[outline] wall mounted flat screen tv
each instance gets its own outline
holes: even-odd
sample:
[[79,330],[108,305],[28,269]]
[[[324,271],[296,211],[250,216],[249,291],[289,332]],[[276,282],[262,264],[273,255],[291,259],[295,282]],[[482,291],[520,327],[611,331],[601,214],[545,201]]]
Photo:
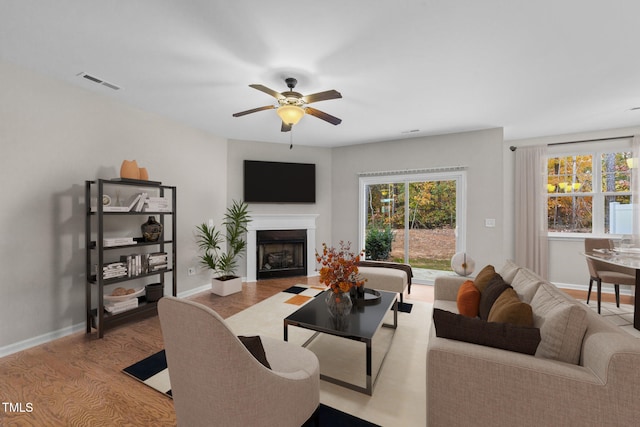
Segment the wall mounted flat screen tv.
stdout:
[[244,201],[250,203],[315,203],[315,164],[275,162],[264,161],[244,160]]

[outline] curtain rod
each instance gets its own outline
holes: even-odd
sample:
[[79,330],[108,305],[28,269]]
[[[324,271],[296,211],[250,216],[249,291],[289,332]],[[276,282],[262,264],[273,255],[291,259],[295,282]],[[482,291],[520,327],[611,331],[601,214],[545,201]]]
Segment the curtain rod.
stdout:
[[449,172],[459,171],[463,170],[467,170],[468,166],[451,166],[449,167],[438,167],[430,168],[414,169],[398,170],[384,171],[362,172],[358,172],[356,176],[363,177],[381,176],[394,175],[405,175],[426,173]]
[[[632,134],[627,136],[623,136],[606,138],[602,138],[583,140],[570,141],[554,143],[547,144],[547,146],[565,145],[568,144],[580,143],[593,142],[605,141],[634,138]],[[510,146],[509,148],[512,152],[516,151],[517,147],[515,146]]]

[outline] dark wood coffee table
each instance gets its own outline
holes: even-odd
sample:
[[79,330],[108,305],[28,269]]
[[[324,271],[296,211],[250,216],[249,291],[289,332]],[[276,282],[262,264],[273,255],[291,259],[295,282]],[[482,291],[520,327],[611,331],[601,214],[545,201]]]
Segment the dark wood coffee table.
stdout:
[[[320,378],[329,382],[367,394],[371,395],[382,365],[376,374],[375,378],[372,377],[372,340],[377,331],[382,327],[397,328],[397,293],[379,291],[380,299],[376,305],[360,305],[355,302],[351,312],[338,326],[329,314],[325,300],[326,293],[331,291],[325,291],[284,319],[284,340],[288,341],[288,326],[296,326],[317,332],[304,343],[303,347],[307,346],[321,333],[327,334],[365,343],[366,347],[365,357],[366,361],[366,388],[361,386],[322,374]],[[393,324],[387,324],[383,323],[384,316],[393,308]],[[384,353],[383,363],[389,349],[387,346]]]

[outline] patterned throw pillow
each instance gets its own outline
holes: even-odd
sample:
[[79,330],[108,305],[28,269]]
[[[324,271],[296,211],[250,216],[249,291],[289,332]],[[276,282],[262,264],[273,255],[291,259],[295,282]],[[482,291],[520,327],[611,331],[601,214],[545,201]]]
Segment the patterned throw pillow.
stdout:
[[535,354],[541,338],[539,329],[530,327],[517,326],[512,324],[488,322],[477,318],[471,318],[435,308],[433,312],[433,318],[437,337],[439,337],[472,343],[531,355]]

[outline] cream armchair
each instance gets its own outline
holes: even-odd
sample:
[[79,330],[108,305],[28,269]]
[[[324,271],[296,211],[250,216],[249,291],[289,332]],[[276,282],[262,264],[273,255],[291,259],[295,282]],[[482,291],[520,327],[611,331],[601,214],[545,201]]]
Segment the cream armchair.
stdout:
[[164,341],[174,404],[178,425],[191,427],[204,426],[300,426],[313,415],[319,404],[319,361],[311,351],[290,343],[267,337],[260,337],[271,369],[261,364],[245,347],[216,312],[198,303],[173,297],[164,297],[157,303]]

